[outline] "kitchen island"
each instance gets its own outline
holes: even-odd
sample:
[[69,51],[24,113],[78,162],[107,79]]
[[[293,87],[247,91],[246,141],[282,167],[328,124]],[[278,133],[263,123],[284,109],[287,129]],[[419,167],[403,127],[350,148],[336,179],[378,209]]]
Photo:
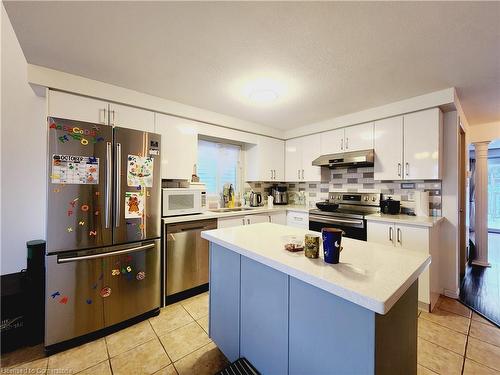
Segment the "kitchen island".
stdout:
[[302,237],[311,231],[268,223],[212,230],[202,232],[202,237],[210,241],[210,305],[209,328],[210,336],[231,362],[244,356],[263,374],[416,374],[417,334],[417,278],[430,263],[430,256],[413,251],[344,238],[340,263],[336,265],[327,264],[321,259],[307,259],[302,252],[291,253],[284,250],[285,237],[291,235]]

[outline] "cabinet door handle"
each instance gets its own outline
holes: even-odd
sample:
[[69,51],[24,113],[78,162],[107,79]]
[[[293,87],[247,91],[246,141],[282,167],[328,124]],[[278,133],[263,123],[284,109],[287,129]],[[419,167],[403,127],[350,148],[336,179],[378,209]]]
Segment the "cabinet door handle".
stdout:
[[398,163],[398,176],[401,177],[401,163]]
[[405,172],[406,176],[409,176],[409,164],[410,163],[406,162],[405,167]]
[[345,141],[346,145],[346,150],[348,150],[348,140],[349,140],[347,136],[346,139],[346,143]]
[[397,242],[401,244],[401,232],[400,228],[397,228]]
[[272,181],[273,178],[273,171],[271,170],[270,169],[271,177],[270,177]]
[[344,141],[343,143],[343,137],[341,140],[341,150],[345,149],[344,148],[343,145]]
[[271,222],[271,216],[269,214],[268,217],[269,222]]
[[393,228],[391,225],[389,228],[389,241],[392,242],[393,242]]
[[275,181],[276,177],[276,170],[273,170],[273,178]]
[[300,181],[300,169],[298,169],[298,178]]
[[302,180],[304,180],[304,169],[302,169]]
[[[107,110],[106,108],[102,109],[99,109],[99,122],[102,124],[106,124],[106,120]],[[101,116],[102,113],[102,118]]]
[[247,219],[247,224],[250,224],[250,219]]
[[242,218],[242,224],[245,225],[245,220],[246,219]]
[[115,111],[113,110],[111,111],[110,112],[111,117],[110,120],[110,125],[115,125]]

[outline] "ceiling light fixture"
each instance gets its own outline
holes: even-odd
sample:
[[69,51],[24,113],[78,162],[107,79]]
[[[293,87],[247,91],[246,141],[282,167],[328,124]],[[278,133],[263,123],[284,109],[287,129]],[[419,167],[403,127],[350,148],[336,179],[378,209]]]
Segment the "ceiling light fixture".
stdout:
[[279,98],[278,97],[278,93],[275,91],[271,89],[257,89],[250,92],[249,97],[252,101],[261,104],[269,103],[274,101]]
[[281,73],[273,72],[259,72],[259,73],[248,75],[240,78],[232,82],[231,90],[241,102],[255,106],[266,107],[280,105],[295,98],[297,93],[296,83]]

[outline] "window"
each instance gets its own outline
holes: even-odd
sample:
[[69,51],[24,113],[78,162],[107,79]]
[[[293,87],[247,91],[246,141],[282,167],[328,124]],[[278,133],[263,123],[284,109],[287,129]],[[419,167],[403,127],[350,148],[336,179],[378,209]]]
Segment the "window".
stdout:
[[236,145],[203,140],[198,140],[198,155],[197,170],[200,181],[206,184],[206,190],[208,195],[218,195],[222,192],[224,184],[228,183],[233,184],[234,192],[239,192],[240,182],[240,157],[241,147]]
[[500,230],[500,157],[489,157],[488,160],[488,229],[497,231]]

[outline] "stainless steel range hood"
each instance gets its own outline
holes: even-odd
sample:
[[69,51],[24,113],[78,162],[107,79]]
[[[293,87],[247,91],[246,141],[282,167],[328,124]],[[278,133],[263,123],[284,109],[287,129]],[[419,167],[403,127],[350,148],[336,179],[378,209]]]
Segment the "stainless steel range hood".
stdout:
[[373,148],[368,150],[357,151],[334,154],[329,154],[323,155],[319,157],[312,162],[312,165],[317,166],[325,166],[330,168],[345,167],[357,167],[374,166],[374,152]]

